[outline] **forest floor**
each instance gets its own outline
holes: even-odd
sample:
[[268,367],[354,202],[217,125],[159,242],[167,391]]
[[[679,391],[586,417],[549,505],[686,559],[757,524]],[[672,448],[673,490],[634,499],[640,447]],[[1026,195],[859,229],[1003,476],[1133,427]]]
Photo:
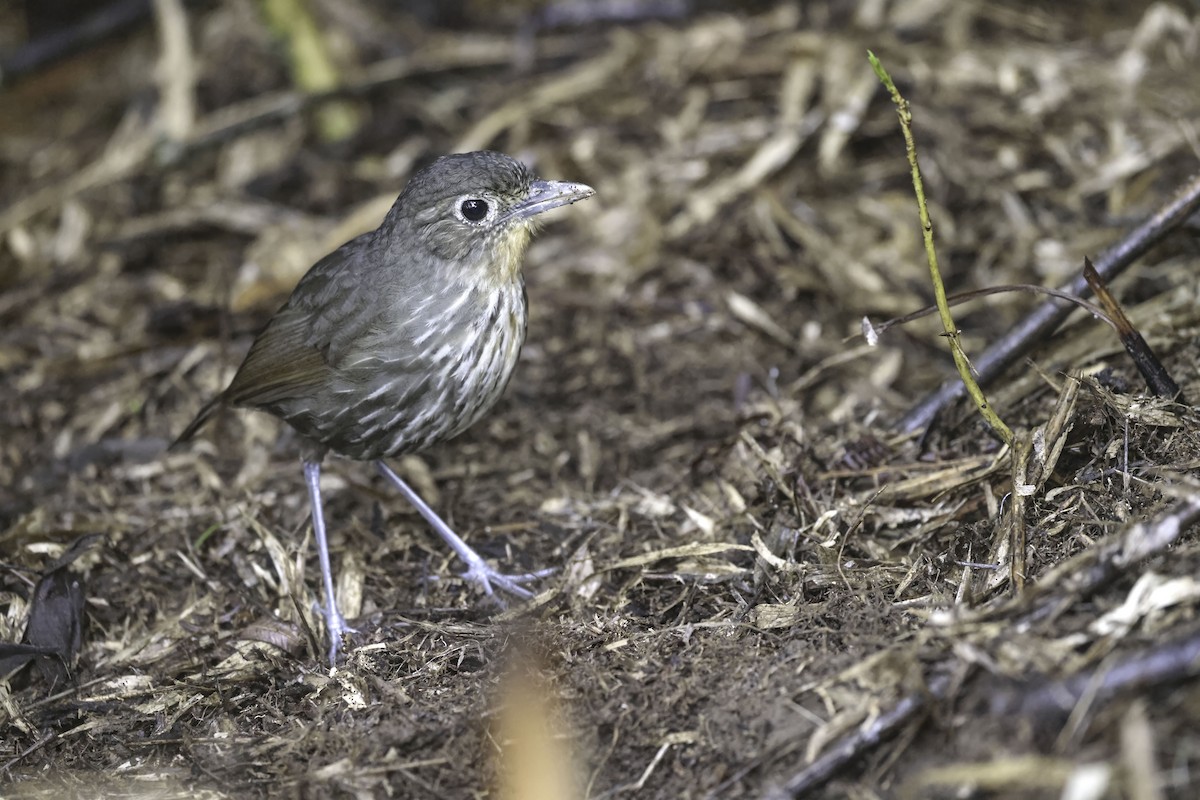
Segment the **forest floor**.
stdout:
[[[1081,310],[986,386],[992,406],[1016,434],[1010,448],[960,399],[911,432],[905,414],[955,372],[935,316],[889,329],[870,347],[861,328],[928,307],[933,297],[897,114],[865,57],[875,51],[911,102],[939,255],[951,293],[1015,284],[1061,287],[1171,200],[1198,165],[1200,18],[1194,4],[893,2],[559,4],[534,13],[517,4],[309,3],[347,90],[320,106],[293,89],[286,48],[254,2],[167,3],[115,37],[6,83],[0,92],[0,639],[19,643],[35,595],[80,646],[66,678],[51,655],[0,685],[0,793],[7,797],[442,797],[447,798],[1194,797],[1200,782],[1200,541],[1190,529],[1199,509],[1200,417],[1182,401],[1200,398],[1200,259],[1195,224],[1168,233],[1111,286],[1183,394],[1154,399],[1110,326]],[[369,465],[329,457],[323,487],[342,604],[356,629],[335,670],[326,662],[319,579],[296,436],[268,415],[229,410],[186,448],[166,448],[204,402],[225,386],[253,337],[310,263],[380,219],[413,170],[440,153],[486,148],[515,154],[546,178],[586,182],[597,196],[550,217],[526,259],[531,321],[518,372],[497,408],[467,434],[395,465],[463,536],[503,570],[555,568],[532,601],[494,608],[458,577],[462,566]],[[955,306],[967,355],[980,355],[1045,297],[1010,291]],[[0,12],[0,57],[23,46],[16,6]],[[329,143],[339,118],[352,133]]]

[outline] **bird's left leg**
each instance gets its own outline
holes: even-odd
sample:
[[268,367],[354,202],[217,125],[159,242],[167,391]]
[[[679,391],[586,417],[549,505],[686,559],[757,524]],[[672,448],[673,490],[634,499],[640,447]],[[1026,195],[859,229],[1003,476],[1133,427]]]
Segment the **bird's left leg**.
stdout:
[[320,471],[320,460],[304,460],[304,473],[310,499],[312,522],[318,553],[325,593],[325,605],[321,610],[325,620],[330,641],[329,657],[331,666],[335,666],[344,633],[356,631],[347,625],[337,606],[336,597],[323,514],[321,494],[319,485]]

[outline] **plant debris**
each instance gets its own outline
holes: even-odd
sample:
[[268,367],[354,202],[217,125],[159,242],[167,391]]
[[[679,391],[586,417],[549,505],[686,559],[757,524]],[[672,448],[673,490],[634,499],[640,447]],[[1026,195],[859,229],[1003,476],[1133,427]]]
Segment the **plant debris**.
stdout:
[[[306,3],[335,79],[307,92],[292,85],[298,45],[253,2],[163,3],[62,50],[25,51],[80,19],[47,19],[39,3],[0,6],[0,64],[22,64],[0,87],[0,450],[0,537],[7,566],[0,642],[16,643],[53,608],[51,668],[0,684],[4,797],[151,795],[166,797],[654,797],[1194,797],[1200,772],[1196,674],[1200,416],[1170,396],[1152,397],[1117,336],[1076,305],[994,287],[1062,287],[1079,296],[1087,257],[1185,398],[1197,397],[1199,308],[1193,217],[1200,17],[1186,4],[789,3],[399,4],[367,0]],[[223,387],[257,331],[309,264],[356,233],[375,226],[412,171],[440,153],[485,147],[517,155],[544,177],[570,177],[596,187],[597,198],[551,220],[528,252],[529,336],[516,375],[496,411],[459,439],[393,465],[477,549],[509,572],[558,566],[534,600],[500,611],[473,595],[422,520],[366,464],[328,459],[322,485],[342,607],[357,630],[336,670],[323,660],[316,565],[295,436],[267,415],[224,413],[188,451],[165,450],[204,399]],[[947,385],[953,367],[933,320],[862,326],[918,312],[932,297],[896,114],[865,56],[876,52],[910,103],[947,294],[981,293],[954,310],[961,341],[1014,438],[1004,447]],[[36,592],[18,570],[41,573],[83,536],[105,539]],[[1007,333],[1031,314],[1050,314],[1017,347]]]

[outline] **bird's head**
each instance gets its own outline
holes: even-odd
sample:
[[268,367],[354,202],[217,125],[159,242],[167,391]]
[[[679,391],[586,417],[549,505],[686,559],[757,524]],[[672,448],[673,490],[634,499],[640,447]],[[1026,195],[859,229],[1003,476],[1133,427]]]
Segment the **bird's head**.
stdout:
[[523,163],[498,152],[483,151],[443,156],[413,175],[380,229],[392,247],[428,254],[439,269],[461,270],[462,278],[509,282],[516,279],[536,220],[542,212],[590,197],[595,191],[585,184],[535,179]]

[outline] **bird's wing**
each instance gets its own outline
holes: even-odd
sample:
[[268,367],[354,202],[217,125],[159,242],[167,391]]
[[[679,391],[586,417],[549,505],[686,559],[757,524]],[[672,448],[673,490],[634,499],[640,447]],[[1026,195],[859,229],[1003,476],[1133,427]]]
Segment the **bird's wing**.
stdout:
[[365,235],[346,244],[317,262],[301,280],[292,295],[259,335],[224,395],[226,401],[235,405],[262,407],[315,392],[332,380],[338,359],[338,344],[357,331],[375,324],[379,306],[375,296],[358,285],[364,259],[370,252],[370,235]]
[[225,399],[233,405],[263,406],[316,389],[327,379],[330,368],[320,350],[307,341],[308,320],[300,314],[281,310],[257,338],[247,356],[224,395]]

